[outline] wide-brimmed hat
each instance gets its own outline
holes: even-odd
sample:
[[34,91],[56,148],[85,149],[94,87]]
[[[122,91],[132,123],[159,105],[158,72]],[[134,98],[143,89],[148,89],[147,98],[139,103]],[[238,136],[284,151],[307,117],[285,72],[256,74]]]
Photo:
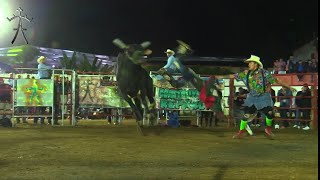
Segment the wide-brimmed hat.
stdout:
[[43,56],[40,56],[37,60],[38,63],[42,63],[47,59]]
[[176,53],[172,50],[171,49],[167,49],[164,53],[169,54],[174,54]]
[[244,63],[255,62],[260,66],[258,67],[263,68],[263,64],[261,62],[259,57],[254,55],[251,55],[252,56],[248,59],[244,61],[246,62]]

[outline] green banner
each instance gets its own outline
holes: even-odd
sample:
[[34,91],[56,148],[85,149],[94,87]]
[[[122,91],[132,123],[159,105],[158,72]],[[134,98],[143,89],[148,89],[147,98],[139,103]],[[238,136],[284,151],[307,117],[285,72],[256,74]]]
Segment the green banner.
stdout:
[[199,99],[199,92],[195,89],[181,89],[177,90],[171,89],[158,88],[158,95],[157,99],[159,100],[160,98],[159,104],[160,108],[169,109],[173,109],[192,110],[203,110],[205,109],[204,105]]

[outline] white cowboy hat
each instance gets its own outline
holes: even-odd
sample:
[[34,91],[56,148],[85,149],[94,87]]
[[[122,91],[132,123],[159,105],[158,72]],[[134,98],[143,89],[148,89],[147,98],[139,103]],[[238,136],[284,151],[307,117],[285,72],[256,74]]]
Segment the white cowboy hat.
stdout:
[[42,63],[47,59],[43,56],[40,56],[37,60],[38,63]]
[[169,49],[168,49],[163,53],[170,54],[174,55],[175,53],[173,50]]
[[260,66],[258,67],[263,68],[263,64],[261,62],[259,57],[254,55],[251,55],[252,56],[248,59],[244,61],[246,62],[244,63],[255,62]]

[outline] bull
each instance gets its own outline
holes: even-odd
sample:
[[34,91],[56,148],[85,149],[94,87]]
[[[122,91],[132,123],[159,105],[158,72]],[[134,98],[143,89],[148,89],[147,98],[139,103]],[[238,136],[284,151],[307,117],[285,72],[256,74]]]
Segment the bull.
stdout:
[[[151,50],[147,49],[147,48],[151,43],[147,41],[140,44],[126,44],[119,39],[113,40],[113,44],[123,50],[123,51],[118,54],[117,61],[115,65],[115,71],[117,82],[119,95],[127,102],[134,112],[137,124],[137,128],[138,132],[144,135],[142,128],[143,124],[142,123],[143,118],[148,118],[152,126],[156,119],[155,99],[154,98],[153,82],[152,79],[149,75],[148,71],[141,67],[140,63],[143,56],[151,53]],[[144,107],[143,109],[142,104]]]

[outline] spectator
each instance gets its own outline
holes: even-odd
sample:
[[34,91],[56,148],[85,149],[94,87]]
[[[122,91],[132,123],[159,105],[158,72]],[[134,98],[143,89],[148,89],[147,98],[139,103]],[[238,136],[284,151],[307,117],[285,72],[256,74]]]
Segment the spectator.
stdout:
[[294,65],[295,67],[295,61],[293,57],[294,56],[289,56],[291,57],[287,60],[286,67],[286,73],[294,73],[295,69]]
[[286,64],[286,62],[281,58],[280,57],[278,64],[278,74],[285,74]]
[[[298,109],[301,108],[311,108],[311,91],[308,86],[307,84],[304,84],[301,91],[298,92],[296,96],[296,107],[297,105],[296,114],[296,124],[293,126],[296,128],[300,128],[300,124],[303,128],[303,130],[308,130],[310,129],[311,109]],[[299,121],[300,117],[302,112],[302,117],[303,121]]]
[[[313,62],[315,61],[313,60],[309,60],[307,65],[306,66],[306,72],[308,73],[316,73],[318,70],[317,64]],[[314,76],[315,75],[311,74],[311,83],[313,83],[314,77]]]
[[38,63],[38,78],[41,79],[49,79],[51,78],[51,74],[48,70],[52,69],[51,67],[45,64],[46,58],[44,56],[40,56],[42,57],[39,57],[37,61]]
[[299,60],[298,64],[297,65],[297,70],[298,76],[297,74],[298,80],[298,81],[302,81],[303,77],[304,76],[300,74],[303,73],[305,73],[305,65],[304,65],[302,60]]
[[[202,128],[203,124],[203,118],[205,121],[205,127],[212,127],[213,116],[213,112],[211,111],[200,111],[200,124]],[[207,110],[209,110],[208,108]]]
[[3,78],[0,78],[0,102],[11,102],[12,90],[10,85],[4,83],[4,82]]
[[[288,117],[288,113],[291,111],[289,110],[291,103],[291,98],[287,96],[292,96],[292,91],[289,89],[283,86],[282,87],[278,92],[277,95],[279,99],[281,109],[279,109],[280,113],[280,117],[283,119],[287,119]],[[289,123],[288,120],[282,120],[283,123],[282,124],[281,128],[287,128],[289,127]]]
[[106,116],[106,118],[108,122],[108,124],[111,124],[112,116],[112,109],[110,108],[103,108],[104,113]]
[[[245,89],[241,87],[239,87],[239,91],[234,94],[233,105],[234,105],[233,110],[234,123],[238,125],[243,117],[242,115],[244,114],[244,106],[243,108],[244,101],[248,93],[249,92]],[[231,99],[229,99],[229,107],[230,105]],[[231,97],[230,95],[229,97]]]
[[262,112],[258,111],[255,119],[253,121],[252,119],[251,126],[261,127],[259,126],[261,126],[260,123],[260,119],[261,119],[265,118],[264,114]]
[[[53,124],[55,125],[59,125],[58,120],[58,119],[60,112],[60,100],[58,92],[60,88],[59,80],[59,76],[55,76],[54,85],[54,91],[53,96],[54,104],[53,102],[54,106],[53,119]],[[48,124],[51,124],[51,119],[48,119]],[[52,113],[52,109],[50,106],[50,111],[48,112]]]
[[278,74],[279,64],[279,60],[276,60],[274,63],[274,67],[273,65],[274,70],[274,74]]
[[16,87],[16,82],[14,85],[14,82],[13,73],[10,73],[9,76],[8,83],[12,88],[15,84]]
[[167,125],[171,127],[174,127],[175,128],[180,126],[178,113],[174,110],[170,113],[169,114],[169,120],[167,121]]
[[275,91],[274,89],[270,87],[270,92],[272,97],[273,105],[276,101],[276,97],[274,96],[276,96]]

